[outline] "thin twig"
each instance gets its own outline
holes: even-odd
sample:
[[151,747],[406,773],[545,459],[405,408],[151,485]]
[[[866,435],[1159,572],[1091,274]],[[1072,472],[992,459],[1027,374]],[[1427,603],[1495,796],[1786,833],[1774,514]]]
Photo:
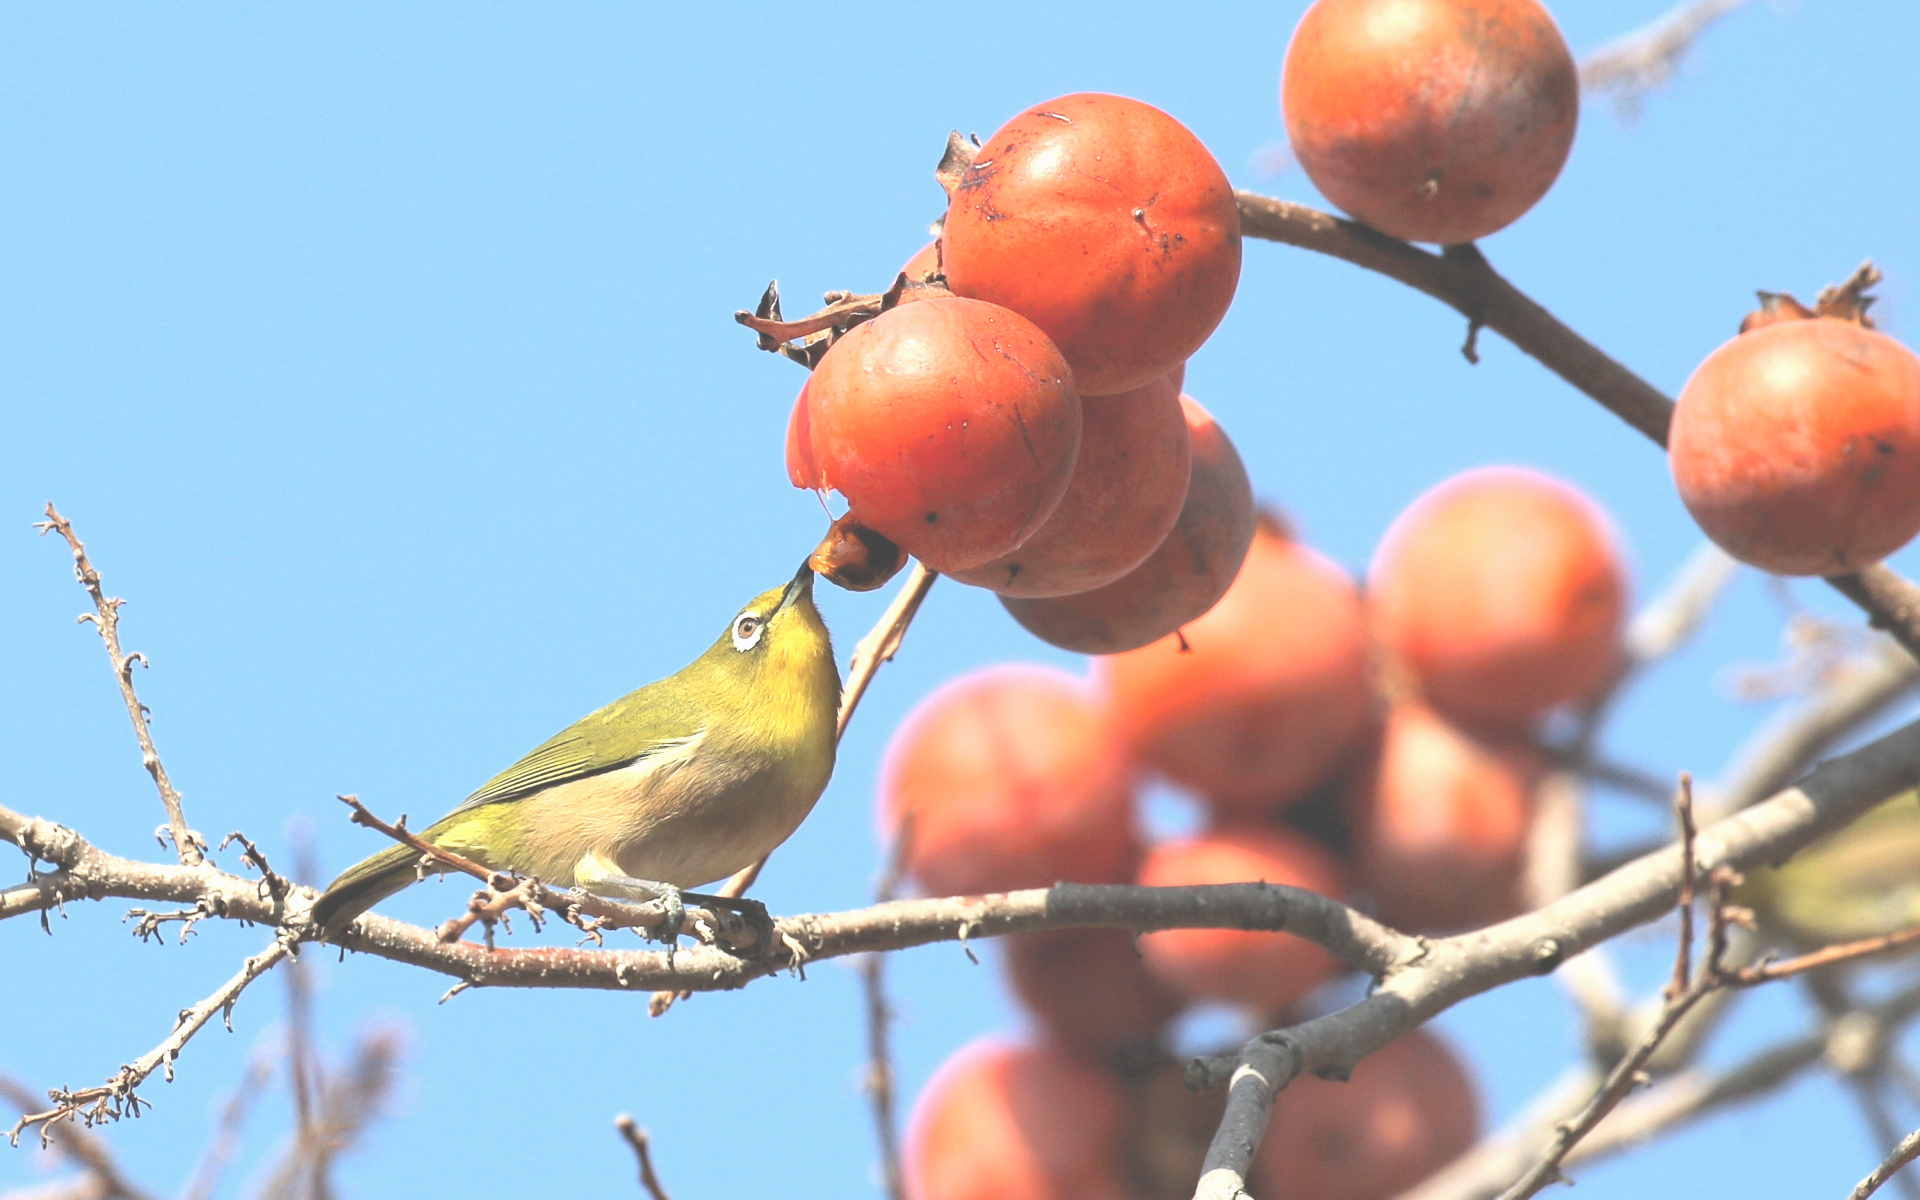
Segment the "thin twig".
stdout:
[[938,577],[938,573],[916,559],[907,579],[872,630],[857,644],[850,663],[848,676],[836,722],[836,737],[843,737],[859,703],[881,665],[892,660],[902,645],[908,629],[930,589]]
[[1916,1130],[1901,1141],[1881,1164],[1877,1167],[1856,1186],[1850,1194],[1849,1200],[1863,1200],[1872,1195],[1899,1171],[1920,1156],[1920,1130]]
[[1676,957],[1672,976],[1664,991],[1665,1000],[1670,1004],[1676,1002],[1687,990],[1692,967],[1693,908],[1695,900],[1696,878],[1695,847],[1696,829],[1693,814],[1692,778],[1690,774],[1681,772],[1675,802],[1675,811],[1679,828],[1682,868],[1680,889],[1677,904],[1678,927]]
[[121,1069],[103,1085],[77,1091],[55,1090],[48,1092],[55,1106],[45,1111],[23,1114],[7,1136],[16,1147],[22,1131],[37,1126],[44,1146],[51,1124],[77,1118],[89,1126],[126,1115],[137,1115],[145,1102],[134,1090],[156,1070],[164,1070],[164,1077],[171,1082],[174,1062],[184,1045],[218,1013],[223,1013],[231,1030],[231,1010],[241,993],[255,979],[291,954],[292,941],[282,936],[260,953],[245,960],[239,972],[211,995],[189,1009],[181,1010],[173,1032],[151,1051]]
[[1687,0],[1649,25],[1603,46],[1579,64],[1582,92],[1610,92],[1623,119],[1635,117],[1647,94],[1668,82],[1677,71],[1683,58],[1706,28],[1748,4],[1751,0]]
[[[75,1189],[75,1194],[83,1194],[95,1200],[153,1200],[150,1194],[127,1179],[105,1140],[85,1129],[69,1124],[64,1124],[50,1132],[54,1148],[82,1168],[84,1187]],[[41,1101],[31,1090],[9,1077],[0,1074],[0,1097],[22,1114],[33,1111]]]
[[214,1134],[205,1148],[181,1194],[181,1200],[210,1200],[239,1143],[241,1132],[254,1104],[271,1078],[273,1067],[270,1059],[262,1055],[255,1055],[240,1083],[224,1105]]
[[[1885,1073],[1876,1072],[1849,1078],[1851,1092],[1872,1139],[1877,1146],[1889,1148],[1889,1153],[1896,1152],[1903,1140],[1901,1125],[1895,1120],[1884,1094]],[[1920,1200],[1920,1184],[1912,1174],[1896,1170],[1890,1177],[1907,1200]]]
[[649,1134],[628,1114],[622,1113],[614,1119],[617,1130],[632,1149],[637,1160],[639,1181],[653,1200],[671,1200],[657,1176],[652,1160]]
[[[885,987],[886,952],[873,952],[859,960],[864,993],[868,1048],[868,1064],[863,1087],[868,1094],[880,1153],[884,1187],[889,1200],[907,1200],[896,1119],[896,1082],[890,1047],[890,1029],[894,1015],[887,998]],[[910,849],[912,816],[910,812],[893,840],[885,866],[874,887],[875,902],[886,903],[896,899]]]
[[1732,983],[1738,986],[1751,986],[1789,977],[1808,970],[1885,954],[1920,942],[1920,925],[1897,932],[1826,947],[1820,950],[1783,960],[1764,962],[1733,972]]
[[90,562],[69,521],[49,502],[45,509],[47,520],[36,525],[43,537],[47,532],[58,532],[72,551],[75,575],[95,603],[95,613],[82,615],[78,620],[93,623],[102,638],[135,733],[145,767],[155,783],[167,814],[166,832],[171,838],[182,866],[197,866],[204,858],[206,843],[186,822],[181,797],[171,783],[155,747],[149,728],[148,709],[139,701],[132,679],[133,664],[148,665],[143,654],[123,654],[118,633],[119,610],[125,601],[105,596],[100,575]]
[[1559,1124],[1550,1145],[1504,1195],[1502,1200],[1526,1200],[1550,1184],[1564,1180],[1560,1169],[1570,1151],[1645,1079],[1645,1068],[1659,1046],[1691,1008],[1710,993],[1728,985],[1731,977],[1722,964],[1727,945],[1726,895],[1738,880],[1737,874],[1722,866],[1712,873],[1707,954],[1697,972],[1692,966],[1692,913],[1696,884],[1696,830],[1693,818],[1691,777],[1682,773],[1676,804],[1681,858],[1677,906],[1679,930],[1673,976],[1664,989],[1660,1016],[1632,1052],[1620,1061],[1582,1111],[1571,1120]]

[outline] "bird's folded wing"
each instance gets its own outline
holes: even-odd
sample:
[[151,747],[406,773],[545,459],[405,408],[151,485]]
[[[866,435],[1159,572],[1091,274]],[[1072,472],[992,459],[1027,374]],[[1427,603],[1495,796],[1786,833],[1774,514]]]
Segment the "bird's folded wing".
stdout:
[[706,730],[675,719],[679,706],[655,706],[644,703],[646,694],[659,688],[657,683],[589,715],[539,746],[466,798],[453,812],[458,813],[486,805],[519,799],[556,785],[623,768],[683,749],[700,738]]

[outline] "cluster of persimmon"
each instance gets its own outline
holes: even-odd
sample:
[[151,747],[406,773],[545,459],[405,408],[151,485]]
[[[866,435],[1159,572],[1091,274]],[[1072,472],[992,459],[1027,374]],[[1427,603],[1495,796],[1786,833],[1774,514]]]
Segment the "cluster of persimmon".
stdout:
[[894,304],[835,339],[799,395],[789,425],[786,461],[795,485],[839,493],[847,503],[846,523],[878,535],[931,568],[999,593],[1016,618],[1043,638],[1075,651],[1108,652],[1145,645],[1204,613],[1227,587],[1252,534],[1252,496],[1239,456],[1203,408],[1180,393],[1185,361],[1224,317],[1238,280],[1241,248],[1237,205],[1224,173],[1199,139],[1153,106],[1119,96],[1084,94],[1061,97],[1021,113],[942,177],[951,192],[939,239],[908,263]]
[[[1489,467],[1454,477],[1415,502],[1382,539],[1365,588],[1270,517],[1263,517],[1233,583],[1209,612],[1145,647],[1095,659],[1090,680],[1035,666],[999,666],[966,675],[928,696],[895,733],[878,792],[883,835],[903,839],[906,872],[928,894],[990,893],[1068,881],[1166,886],[1253,881],[1300,887],[1362,906],[1406,932],[1449,933],[1508,917],[1524,907],[1522,871],[1537,791],[1550,765],[1538,739],[1543,719],[1604,690],[1619,665],[1627,581],[1607,519],[1572,487],[1526,469]],[[1322,948],[1290,934],[1228,930],[1061,931],[1010,938],[1003,957],[1013,991],[1038,1028],[1027,1042],[989,1042],[956,1056],[922,1095],[910,1135],[909,1174],[918,1200],[1171,1195],[1190,1188],[1220,1100],[1186,1094],[1166,1039],[1169,1023],[1191,1004],[1230,1004],[1263,1024],[1297,1017],[1343,970]],[[1305,1080],[1284,1094],[1250,1188],[1257,1196],[1385,1196],[1412,1184],[1468,1147],[1475,1133],[1475,1097],[1465,1069],[1437,1039],[1418,1031],[1364,1062],[1344,1087]],[[1205,816],[1200,832],[1155,841],[1144,835],[1137,791],[1153,775],[1194,796]]]
[[[836,583],[876,587],[909,556],[964,583],[992,590],[1018,623],[1051,645],[1096,656],[1090,680],[1025,665],[980,670],[937,691],[899,728],[882,774],[880,826],[928,894],[985,893],[1072,882],[1177,885],[1266,880],[1345,899],[1408,933],[1454,933],[1518,913],[1536,797],[1550,769],[1542,722],[1602,695],[1620,670],[1626,576],[1608,520],[1569,485],[1517,467],[1475,470],[1443,483],[1408,508],[1380,542],[1365,588],[1255,507],[1248,476],[1227,434],[1182,388],[1186,363],[1227,313],[1241,270],[1239,207],[1226,177],[1203,143],[1164,111],[1125,97],[1078,93],[1032,107],[974,146],[954,136],[938,175],[949,199],[935,242],[913,257],[875,309],[813,323],[793,356],[814,369],[789,419],[786,466],[796,486],[840,494],[848,507],[814,560]],[[914,1114],[905,1171],[914,1200],[1155,1199],[1189,1192],[1221,1101],[1184,1090],[1167,1030],[1193,1004],[1227,1004],[1266,1024],[1309,1011],[1342,970],[1323,949],[1286,933],[1061,931],[1008,939],[1003,964],[1035,1033],[964,1049],[929,1084]],[[1543,198],[1568,158],[1578,118],[1578,77],[1565,41],[1539,0],[1315,0],[1296,29],[1282,69],[1282,115],[1296,158],[1322,194],[1361,223],[1408,241],[1465,244],[1509,225]],[[1679,492],[1704,530],[1736,557],[1777,573],[1829,573],[1869,566],[1920,532],[1920,358],[1870,327],[1863,275],[1810,308],[1776,295],[1688,381],[1672,427],[1671,462]],[[1362,1062],[1346,1085],[1299,1080],[1282,1095],[1248,1187],[1262,1198],[1372,1200],[1409,1188],[1470,1145],[1479,1120],[1472,1080],[1440,1040],[1417,1030]],[[1153,776],[1186,790],[1206,814],[1199,833],[1155,840],[1144,835],[1137,792]]]

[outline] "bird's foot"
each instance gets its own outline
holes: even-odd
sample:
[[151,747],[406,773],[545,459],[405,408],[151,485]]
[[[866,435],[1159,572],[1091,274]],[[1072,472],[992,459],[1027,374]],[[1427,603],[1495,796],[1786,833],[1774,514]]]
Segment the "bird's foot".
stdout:
[[617,900],[634,900],[659,903],[666,919],[651,930],[652,936],[668,945],[669,949],[676,945],[685,928],[685,904],[682,890],[677,886],[662,882],[617,875],[606,875],[588,881],[582,890],[590,894]]
[[773,952],[777,939],[775,924],[765,904],[759,900],[746,897],[733,897],[687,892],[684,897],[688,900],[709,908],[734,912],[739,915],[755,935],[751,945],[750,957],[769,955]]

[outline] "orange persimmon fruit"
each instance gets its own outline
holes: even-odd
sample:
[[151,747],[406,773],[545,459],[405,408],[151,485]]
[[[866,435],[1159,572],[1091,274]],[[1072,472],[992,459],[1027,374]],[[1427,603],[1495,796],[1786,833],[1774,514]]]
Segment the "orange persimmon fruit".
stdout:
[[954,579],[1011,597],[1052,597],[1086,592],[1119,580],[1147,559],[1171,531],[1186,498],[1191,471],[1189,431],[1175,383],[1168,375],[1124,394],[1082,398],[1082,441],[1070,485],[1049,518],[1017,550],[978,567],[952,572]]
[[1537,0],[1317,0],[1303,16],[1286,51],[1280,103],[1293,152],[1310,179],[1334,205],[1381,232],[1407,240],[1451,244],[1469,242],[1507,226],[1533,206],[1552,185],[1569,155],[1578,119],[1579,85],[1573,57],[1551,16]]
[[1304,795],[1331,776],[1356,748],[1374,710],[1366,619],[1356,587],[1343,569],[1274,528],[1259,530],[1232,585],[1207,613],[1148,646],[1096,660],[1096,676],[1112,702],[1116,727],[1138,760],[1197,792],[1222,816],[1261,817]]
[[1129,881],[1141,853],[1128,766],[1099,700],[1084,681],[1053,669],[1024,665],[1006,665],[979,670],[947,683],[924,699],[896,729],[882,764],[878,803],[881,833],[889,842],[905,833],[907,872],[927,894],[969,894],[1048,886],[1058,881],[1109,883]]
[[1083,93],[1059,97],[1021,113],[988,138],[954,185],[941,239],[946,277],[953,292],[1013,308],[1048,332],[1072,366],[1081,395],[1105,395],[1140,387],[1166,374],[1206,341],[1231,304],[1241,265],[1240,221],[1231,185],[1208,149],[1178,121],[1150,104],[1114,95]]
[[1589,697],[1618,667],[1627,592],[1626,572],[1605,514],[1571,486],[1529,469],[1493,467],[1471,470],[1444,482],[1421,497],[1396,519],[1376,551],[1369,575],[1368,602],[1375,634],[1394,671],[1416,679],[1421,694],[1440,714],[1469,727],[1490,730],[1522,730],[1556,706]]
[[[1138,943],[1150,969],[1186,996],[1248,1006],[1263,1014],[1281,1013],[1335,973],[1336,961],[1320,946],[1288,933],[1219,929],[1182,929],[1143,934]],[[1137,882],[1152,887],[1251,882],[1295,886],[1337,898],[1344,890],[1344,873],[1338,861],[1307,837],[1284,828],[1235,827],[1153,846],[1142,864]]]
[[907,1196],[916,1200],[1130,1200],[1121,1167],[1127,1105],[1120,1081],[1105,1069],[1048,1045],[1024,1046],[984,1038],[965,1047],[940,1067],[916,1101],[908,1126],[902,1164]]
[[1481,738],[1449,724],[1426,706],[1411,700],[1395,704],[1387,719],[1376,759],[1354,777],[1349,795],[1356,853],[1356,884],[1372,896],[1381,921],[1413,934],[1450,933],[1489,924],[1517,914],[1523,907],[1521,884],[1535,795],[1547,765],[1540,753],[1518,739]]
[[1081,409],[1070,371],[1051,341],[1030,321],[997,305],[955,297],[941,297],[896,307],[850,330],[828,350],[803,389],[804,407],[789,424],[788,473],[799,485],[843,495],[850,518],[888,538],[935,570],[972,567],[1014,550],[1045,521],[1067,488],[1081,440]]
[[1180,397],[1189,435],[1190,473],[1185,499],[1172,529],[1143,563],[1111,584],[1075,595],[1038,599],[1001,596],[1002,604],[1018,623],[1041,640],[1066,650],[1091,654],[1113,654],[1146,646],[1202,616],[1218,602],[1241,568],[1254,534],[1255,512],[1250,483],[1242,461],[1229,438],[1207,411],[1190,397]]
[[1696,370],[1682,391],[1670,431],[1670,465],[1680,495],[1699,526],[1730,555],[1764,570],[1785,575],[1838,574],[1874,564],[1920,533],[1920,356],[1880,331],[1831,317],[1776,317],[1716,349]]

